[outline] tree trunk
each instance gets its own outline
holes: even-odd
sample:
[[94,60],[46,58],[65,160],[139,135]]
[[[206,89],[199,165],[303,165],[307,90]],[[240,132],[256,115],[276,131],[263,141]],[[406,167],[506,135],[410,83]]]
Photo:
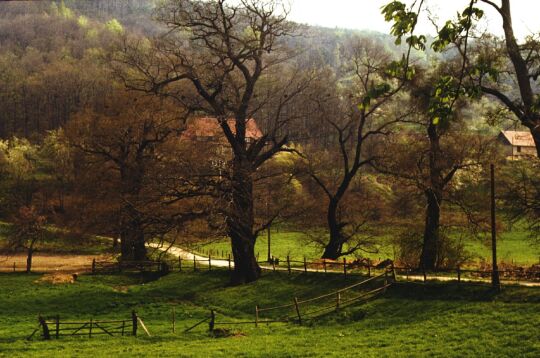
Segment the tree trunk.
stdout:
[[26,273],[30,273],[31,271],[32,266],[33,252],[34,251],[32,247],[31,246],[28,250],[27,256]]
[[341,256],[343,243],[342,240],[342,235],[341,231],[342,227],[341,223],[339,223],[337,216],[337,211],[338,203],[334,200],[330,200],[327,213],[327,221],[329,230],[330,238],[328,243],[325,247],[323,254],[321,258],[335,260]]
[[139,219],[127,217],[122,225],[122,232],[120,233],[121,251],[121,259],[125,261],[143,261],[147,259],[146,252],[144,231]]
[[429,188],[425,193],[427,201],[427,204],[425,218],[425,228],[423,240],[423,244],[420,261],[420,267],[427,270],[432,270],[436,268],[438,247],[439,243],[440,206],[442,195]]
[[141,215],[134,206],[133,203],[137,203],[142,185],[142,179],[144,170],[138,161],[135,167],[124,166],[121,170],[121,178],[124,189],[123,194],[123,199],[126,203],[122,210],[120,221],[120,226],[121,256],[122,260],[135,261],[143,261],[147,259],[145,244],[145,234]]
[[422,250],[420,260],[420,268],[428,270],[432,270],[436,267],[439,238],[440,207],[444,185],[442,177],[443,177],[440,162],[442,154],[440,147],[440,134],[437,126],[430,120],[427,130],[430,145],[429,150],[429,185],[425,192],[427,202],[424,233]]
[[530,128],[530,131],[534,141],[537,153],[538,158],[540,158],[540,120],[538,120],[536,126],[532,128]]
[[261,276],[261,269],[257,262],[254,249],[256,241],[256,237],[253,232],[254,224],[253,195],[253,171],[251,165],[248,160],[238,156],[233,159],[232,188],[232,203],[231,210],[227,219],[227,228],[231,243],[234,260],[234,270],[231,279],[231,284],[238,285],[255,281]]

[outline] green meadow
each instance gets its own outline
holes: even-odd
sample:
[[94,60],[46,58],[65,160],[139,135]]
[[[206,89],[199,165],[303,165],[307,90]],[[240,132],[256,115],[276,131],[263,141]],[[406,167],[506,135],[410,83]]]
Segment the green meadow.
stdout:
[[[267,273],[257,282],[239,287],[228,287],[228,273],[223,271],[193,273],[174,273],[162,277],[154,275],[82,275],[76,283],[56,285],[39,282],[40,274],[0,274],[0,357],[33,356],[37,357],[134,356],[186,357],[234,356],[243,357],[300,357],[357,356],[430,357],[437,356],[456,357],[475,356],[508,357],[538,357],[540,353],[540,288],[505,287],[501,293],[495,293],[488,287],[435,283],[424,285],[409,283],[397,283],[381,296],[364,304],[354,305],[300,325],[292,322],[255,326],[250,324],[236,326],[224,337],[218,338],[208,332],[205,323],[186,334],[183,330],[208,317],[211,309],[216,310],[216,322],[231,321],[253,320],[255,303],[265,307],[291,302],[293,296],[307,298],[326,293],[355,282],[360,278],[327,275]],[[37,315],[52,316],[58,314],[64,320],[127,319],[133,309],[142,317],[152,336],[147,338],[141,330],[139,336],[62,337],[58,340],[44,341],[36,336],[30,342],[25,339],[37,326]],[[172,332],[172,309],[176,311],[176,333]]]

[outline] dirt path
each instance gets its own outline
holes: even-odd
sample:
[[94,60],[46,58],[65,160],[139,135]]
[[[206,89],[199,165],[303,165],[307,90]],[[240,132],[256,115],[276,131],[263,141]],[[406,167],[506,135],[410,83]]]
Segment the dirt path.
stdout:
[[[111,260],[111,255],[95,255],[51,254],[37,253],[33,258],[32,271],[39,272],[79,272],[86,271],[91,269],[92,260],[95,258],[98,260]],[[22,272],[26,270],[26,255],[22,254],[4,256],[0,255],[0,272],[13,272],[15,263],[15,271]]]
[[[169,253],[177,257],[181,257],[182,259],[191,261],[195,258],[197,265],[208,265],[208,257],[197,255],[176,246],[171,246],[168,250]],[[529,287],[540,287],[540,282],[509,281],[503,280],[500,282],[505,285],[517,285]],[[402,281],[423,281],[423,276],[417,276],[411,275],[407,276],[403,275],[397,275],[396,278]],[[229,267],[229,261],[222,259],[212,259],[210,264],[214,267]],[[430,275],[427,279],[430,281],[455,281],[457,278],[445,276],[434,276]],[[461,281],[466,282],[490,283],[490,279],[476,278],[463,278],[462,276]],[[155,249],[166,251],[168,247],[155,244],[149,244],[148,246]],[[261,268],[265,270],[274,270],[273,266],[267,265],[261,265]],[[309,268],[306,271],[314,273],[323,273],[321,270]],[[291,268],[291,271],[304,272],[304,268]],[[287,268],[281,267],[275,267],[276,271],[287,271]],[[331,270],[327,270],[327,272],[339,273],[342,271]],[[231,262],[231,267],[234,267],[234,262]]]

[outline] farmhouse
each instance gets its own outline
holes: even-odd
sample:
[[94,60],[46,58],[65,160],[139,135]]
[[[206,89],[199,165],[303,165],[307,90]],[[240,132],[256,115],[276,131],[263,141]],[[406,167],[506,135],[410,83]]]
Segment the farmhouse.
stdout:
[[[221,127],[216,118],[206,117],[200,117],[189,120],[185,130],[182,134],[180,140],[186,142],[192,142],[195,146],[197,151],[201,152],[205,152],[209,159],[212,167],[220,169],[224,168],[227,161],[231,159],[232,155],[232,149],[225,136]],[[246,142],[249,144],[263,136],[262,132],[254,119],[248,119],[246,123]],[[233,133],[236,133],[235,119],[228,119],[227,122]]]
[[[193,141],[218,143],[229,146],[227,140],[216,118],[205,117],[201,118],[194,118],[188,121],[186,129],[182,135],[182,139],[189,139]],[[253,141],[262,137],[262,133],[254,119],[248,119],[246,123],[246,138],[248,143]],[[228,119],[227,122],[233,133],[236,133],[235,119]]]
[[535,145],[534,141],[530,132],[524,131],[501,131],[498,137],[498,140],[502,145],[504,153],[508,159],[520,159],[527,156],[536,156],[537,154]]

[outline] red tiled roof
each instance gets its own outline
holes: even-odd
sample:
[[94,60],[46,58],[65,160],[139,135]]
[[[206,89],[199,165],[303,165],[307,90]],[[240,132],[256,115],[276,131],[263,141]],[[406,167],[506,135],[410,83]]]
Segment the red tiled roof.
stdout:
[[[182,137],[193,139],[201,138],[220,137],[224,136],[222,129],[216,118],[207,117],[195,118],[187,122],[187,129],[183,132]],[[251,139],[260,139],[263,135],[256,122],[253,118],[246,121],[246,138]],[[226,121],[234,134],[236,131],[236,122],[233,118]]]

